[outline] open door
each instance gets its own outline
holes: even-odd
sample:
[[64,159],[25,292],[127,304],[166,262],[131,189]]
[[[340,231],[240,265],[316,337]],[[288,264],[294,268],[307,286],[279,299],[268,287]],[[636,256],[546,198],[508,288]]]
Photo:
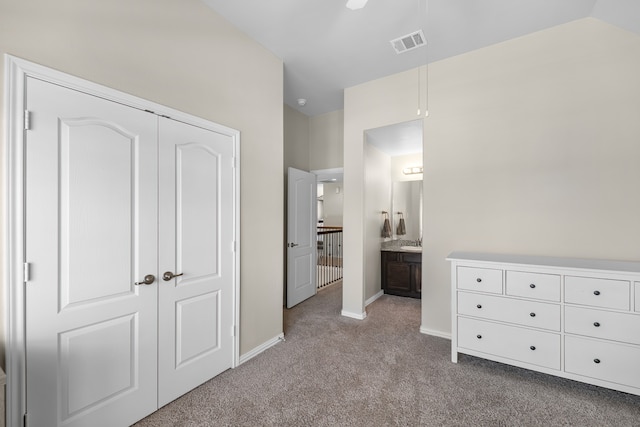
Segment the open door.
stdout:
[[316,175],[293,168],[288,168],[288,204],[287,210],[288,214],[287,235],[287,308],[290,308],[316,294],[316,275],[317,265],[316,261],[317,241],[316,237],[317,209],[317,190]]

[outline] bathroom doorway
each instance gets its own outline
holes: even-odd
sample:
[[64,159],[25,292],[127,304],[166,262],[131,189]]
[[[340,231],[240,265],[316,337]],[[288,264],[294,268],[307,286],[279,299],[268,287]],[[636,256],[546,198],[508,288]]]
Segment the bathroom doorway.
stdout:
[[[363,215],[364,233],[364,276],[365,286],[364,291],[365,307],[383,295],[381,283],[381,244],[395,240],[406,241],[419,246],[422,241],[422,212],[423,120],[420,119],[391,125],[365,131],[364,146],[364,211]],[[386,231],[385,219],[390,220]],[[402,218],[404,225],[400,227]]]

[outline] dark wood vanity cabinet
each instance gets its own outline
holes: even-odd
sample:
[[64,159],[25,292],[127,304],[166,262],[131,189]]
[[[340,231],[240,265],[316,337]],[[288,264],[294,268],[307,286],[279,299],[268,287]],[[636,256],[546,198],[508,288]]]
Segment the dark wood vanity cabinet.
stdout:
[[381,251],[381,268],[382,278],[381,282],[384,293],[394,295],[417,298],[421,298],[421,267],[422,253],[412,253],[385,251]]

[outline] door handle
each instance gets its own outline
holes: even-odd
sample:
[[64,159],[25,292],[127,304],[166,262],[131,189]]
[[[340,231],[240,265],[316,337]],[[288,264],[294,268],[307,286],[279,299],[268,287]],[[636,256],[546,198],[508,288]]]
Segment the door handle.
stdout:
[[155,280],[155,276],[151,274],[145,276],[143,281],[133,283],[136,285],[143,285],[141,284],[148,285],[153,284]]
[[164,281],[169,281],[176,277],[184,275],[182,274],[184,273],[174,274],[168,270],[167,272],[163,273],[163,275],[162,277]]
[[295,247],[300,245],[295,243],[294,243],[290,243],[289,246],[291,247]]

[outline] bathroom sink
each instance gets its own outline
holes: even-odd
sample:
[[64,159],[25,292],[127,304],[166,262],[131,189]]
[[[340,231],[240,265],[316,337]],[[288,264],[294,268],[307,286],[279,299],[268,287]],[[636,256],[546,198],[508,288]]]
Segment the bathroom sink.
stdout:
[[421,246],[401,246],[400,249],[408,251],[419,252],[423,251]]

